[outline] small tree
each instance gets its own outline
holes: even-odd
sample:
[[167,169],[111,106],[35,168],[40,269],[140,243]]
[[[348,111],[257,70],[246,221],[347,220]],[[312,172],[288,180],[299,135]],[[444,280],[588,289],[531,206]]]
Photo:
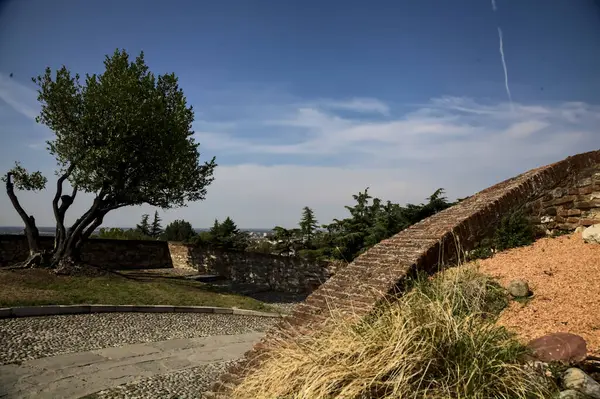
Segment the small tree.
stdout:
[[247,233],[240,231],[234,221],[229,216],[221,223],[216,219],[209,232],[210,236],[210,244],[221,248],[228,249],[244,250],[247,248],[249,239]]
[[274,229],[275,251],[280,255],[287,256],[291,256],[297,252],[301,247],[301,233],[299,229],[287,229],[279,226],[275,226]]
[[196,234],[192,227],[190,223],[184,220],[175,220],[167,225],[163,233],[163,239],[167,241],[176,241],[181,242],[188,241],[193,238]]
[[[84,84],[64,66],[53,74],[50,68],[33,80],[38,86],[38,99],[41,104],[41,112],[36,121],[49,127],[55,134],[55,138],[47,142],[49,151],[58,162],[56,193],[52,202],[56,225],[56,235],[54,249],[46,253],[40,250],[35,218],[27,213],[17,199],[14,189],[37,191],[45,187],[46,179],[38,172],[29,173],[18,164],[4,176],[7,194],[24,223],[31,254],[25,265],[45,265],[68,271],[78,263],[80,249],[84,241],[101,225],[106,214],[119,208],[147,203],[164,209],[185,206],[186,202],[205,199],[207,186],[213,181],[214,159],[202,165],[199,160],[198,144],[191,129],[194,117],[193,108],[189,106],[174,74],[155,75],[148,70],[142,52],[132,63],[125,51],[116,50],[112,56],[107,56],[104,62],[105,70],[99,75],[86,75]],[[93,193],[95,198],[90,208],[69,228],[65,228],[65,215],[78,191]],[[73,188],[71,195],[63,195],[63,185],[67,180]]]
[[318,227],[318,223],[315,217],[313,210],[307,206],[303,208],[302,218],[299,224],[301,234],[304,245],[307,248],[311,248],[316,231]]
[[142,235],[146,236],[150,236],[149,214],[142,214],[142,219],[140,224],[136,225],[136,230],[139,231]]
[[158,214],[158,211],[155,211],[154,217],[150,229],[150,236],[154,238],[158,238],[162,233],[163,232],[161,224],[161,220]]

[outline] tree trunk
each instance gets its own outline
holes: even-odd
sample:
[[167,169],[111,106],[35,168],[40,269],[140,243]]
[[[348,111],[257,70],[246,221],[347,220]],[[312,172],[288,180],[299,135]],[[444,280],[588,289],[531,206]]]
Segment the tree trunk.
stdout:
[[[66,171],[57,181],[57,186],[55,195],[52,204],[54,214],[56,222],[54,252],[60,252],[66,238],[66,231],[64,225],[64,220],[66,212],[73,202],[77,193],[77,186],[73,186],[73,191],[71,195],[62,195],[64,181],[68,179],[76,166],[73,162]],[[60,206],[59,205],[59,200],[61,201]]]
[[23,221],[25,226],[25,234],[28,242],[29,250],[29,257],[23,264],[24,267],[37,266],[43,263],[44,255],[40,249],[39,240],[39,231],[35,222],[35,218],[31,215],[27,215],[27,212],[24,210],[14,192],[14,186],[12,182],[12,173],[9,172],[6,177],[6,190],[13,206]]
[[81,259],[81,251],[83,244],[93,232],[94,230],[102,224],[103,217],[111,210],[116,208],[107,206],[103,199],[101,193],[94,201],[93,205],[83,216],[78,219],[65,235],[64,238],[55,250],[52,259],[51,264],[57,273],[62,274],[72,274],[81,272],[90,268],[82,264]]

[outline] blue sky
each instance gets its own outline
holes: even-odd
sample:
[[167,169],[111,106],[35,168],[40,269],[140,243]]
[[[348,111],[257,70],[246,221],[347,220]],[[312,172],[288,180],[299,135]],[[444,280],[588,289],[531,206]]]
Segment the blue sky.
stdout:
[[[211,1],[16,0],[0,2],[0,170],[7,170],[16,159],[30,169],[40,169],[53,181],[54,160],[44,151],[44,143],[53,133],[32,121],[38,109],[31,77],[64,64],[74,72],[101,73],[103,56],[123,47],[133,56],[143,49],[148,64],[155,73],[175,72],[196,114],[195,130],[205,160],[215,155],[219,166],[206,201],[163,213],[165,221],[183,217],[197,227],[209,226],[215,218],[230,216],[242,227],[292,226],[298,221],[302,205],[312,206],[323,223],[344,215],[343,205],[350,203],[352,194],[368,186],[374,195],[397,202],[420,202],[438,187],[445,187],[451,198],[468,195],[523,171],[580,152],[600,148],[600,50],[600,4],[592,0],[496,0],[496,9],[486,0],[352,1],[271,1],[231,0]],[[22,196],[24,205],[44,225],[52,225],[51,190]],[[119,209],[105,219],[107,225],[133,225],[149,207]],[[0,225],[17,225],[21,223],[5,195],[0,197]],[[505,76],[499,50],[498,27],[501,31],[512,104],[507,97]],[[70,217],[74,218],[90,204],[92,196],[80,196]]]

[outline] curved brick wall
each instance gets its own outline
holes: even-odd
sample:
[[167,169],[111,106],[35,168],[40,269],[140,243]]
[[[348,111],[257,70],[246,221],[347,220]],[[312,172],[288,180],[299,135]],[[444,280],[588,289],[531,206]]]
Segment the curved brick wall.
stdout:
[[[397,290],[398,284],[411,272],[417,270],[434,271],[440,262],[449,262],[457,255],[455,236],[464,250],[472,249],[475,243],[492,232],[494,227],[503,215],[518,208],[522,208],[539,218],[545,209],[578,200],[579,191],[573,192],[567,201],[560,199],[569,193],[569,185],[579,185],[581,173],[596,169],[600,164],[600,150],[572,156],[553,164],[537,168],[488,188],[454,206],[416,224],[371,248],[327,281],[307,298],[305,302],[297,305],[292,315],[284,319],[281,323],[266,334],[265,338],[246,354],[242,362],[228,370],[213,386],[213,391],[205,394],[206,398],[226,396],[227,391],[243,376],[244,370],[250,368],[261,352],[268,350],[273,338],[283,332],[302,331],[308,328],[318,328],[318,324],[326,321],[331,306],[341,312],[364,316],[389,295]],[[600,176],[591,174],[599,180],[590,182],[589,196],[600,194]],[[592,197],[585,206],[600,206]]]

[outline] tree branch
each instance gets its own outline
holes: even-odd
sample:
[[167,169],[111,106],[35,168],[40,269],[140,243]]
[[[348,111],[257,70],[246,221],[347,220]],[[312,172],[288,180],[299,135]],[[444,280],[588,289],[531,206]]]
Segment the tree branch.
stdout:
[[[55,250],[66,236],[66,233],[64,225],[64,218],[66,211],[73,201],[74,195],[70,197],[68,196],[62,196],[63,183],[68,178],[75,168],[75,164],[73,162],[67,170],[57,181],[57,186],[56,193],[52,202],[53,209],[56,222],[55,245]],[[62,198],[61,206],[59,208],[58,201]],[[76,189],[73,190],[76,194]]]
[[97,215],[93,222],[84,232],[82,236],[82,240],[77,244],[81,245],[82,241],[90,237],[93,233],[97,227],[98,228],[103,222],[103,217],[109,212],[107,211],[103,211]]
[[25,225],[25,230],[29,245],[30,253],[38,251],[38,244],[37,239],[39,235],[39,232],[35,224],[35,220],[33,216],[29,216],[23,208],[20,203],[14,192],[14,185],[12,181],[12,173],[8,172],[6,176],[6,190],[9,197],[13,206],[19,215],[22,219]]

